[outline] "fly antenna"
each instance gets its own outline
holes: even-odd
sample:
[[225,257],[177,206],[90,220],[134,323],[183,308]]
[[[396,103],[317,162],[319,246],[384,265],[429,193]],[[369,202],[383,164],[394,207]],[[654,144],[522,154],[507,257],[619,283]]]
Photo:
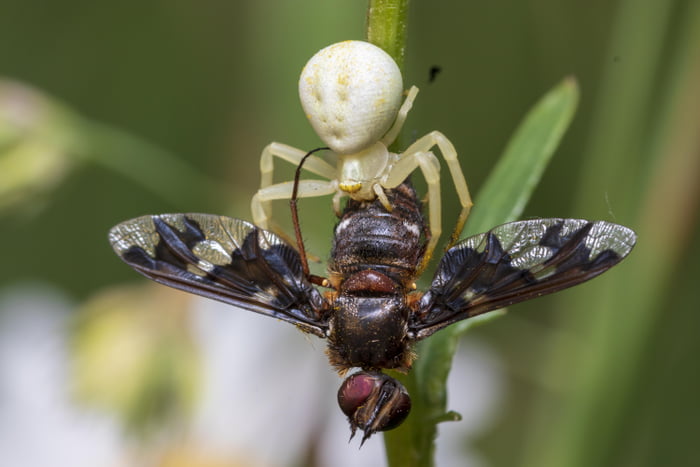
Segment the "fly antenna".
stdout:
[[310,271],[304,245],[299,221],[297,204],[299,183],[300,183],[300,176],[302,167],[308,157],[317,152],[323,150],[328,150],[328,147],[320,147],[312,150],[305,154],[298,165],[295,172],[292,194],[289,202],[297,246],[301,259],[302,269],[306,277],[313,283],[324,286],[328,286],[328,281],[324,278],[310,274]]

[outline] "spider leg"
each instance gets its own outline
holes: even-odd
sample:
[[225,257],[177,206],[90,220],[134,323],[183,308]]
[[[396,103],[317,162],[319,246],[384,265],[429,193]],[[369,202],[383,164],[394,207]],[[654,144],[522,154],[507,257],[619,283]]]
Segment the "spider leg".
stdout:
[[452,178],[462,209],[452,233],[448,246],[448,248],[454,244],[458,240],[473,204],[464,174],[459,164],[456,151],[452,143],[440,132],[436,131],[432,131],[416,141],[407,148],[403,155],[427,152],[434,147],[437,146],[446,162]]
[[398,111],[396,119],[392,126],[382,138],[380,141],[388,148],[396,139],[404,124],[408,114],[412,107],[419,90],[416,86],[412,86],[409,90],[406,98]]
[[[260,189],[253,199],[251,207],[255,224],[264,229],[268,229],[272,215],[272,208],[271,201],[275,199],[289,199],[291,195],[291,188],[289,188],[289,197],[277,197],[271,193],[279,193],[279,191],[265,192],[261,196],[262,192],[273,185],[274,161],[275,156],[297,167],[307,152],[284,144],[273,142],[264,148],[260,158],[260,164],[261,178]],[[330,180],[336,178],[336,168],[316,156],[310,156],[306,161],[303,168],[312,173]]]
[[[254,224],[264,229],[268,229],[270,223],[271,217],[266,209],[270,205],[273,200],[291,199],[293,187],[293,182],[283,182],[278,184],[268,186],[260,189],[253,197],[251,204],[251,208]],[[298,198],[313,197],[334,194],[337,190],[337,182],[334,180],[327,181],[317,180],[300,180],[297,196]]]
[[419,167],[426,181],[427,187],[428,221],[430,232],[430,237],[422,261],[418,268],[419,274],[424,270],[430,259],[440,237],[442,231],[441,214],[440,167],[439,161],[433,152],[427,151],[426,152],[404,153],[392,166],[382,185],[386,188],[392,188],[397,186]]

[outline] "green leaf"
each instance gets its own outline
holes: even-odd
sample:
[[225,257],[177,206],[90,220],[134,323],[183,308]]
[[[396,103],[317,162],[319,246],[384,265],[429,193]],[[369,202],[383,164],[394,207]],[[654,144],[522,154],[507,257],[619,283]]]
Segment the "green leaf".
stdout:
[[[523,210],[573,117],[578,100],[578,88],[574,79],[568,77],[542,98],[526,116],[509,142],[503,154],[478,196],[466,230],[472,234],[518,218]],[[446,382],[459,338],[467,329],[504,314],[504,309],[452,325],[418,345],[418,358],[411,373],[406,376],[397,376],[406,386],[413,400],[412,414],[402,426],[385,434],[389,464],[399,466],[433,466],[434,440],[437,435],[437,423],[451,417],[446,417]]]
[[477,196],[467,227],[467,232],[473,234],[485,231],[499,224],[516,220],[521,214],[572,119],[577,105],[579,93],[577,84],[574,78],[568,77],[542,98],[529,112],[509,142],[501,158]]

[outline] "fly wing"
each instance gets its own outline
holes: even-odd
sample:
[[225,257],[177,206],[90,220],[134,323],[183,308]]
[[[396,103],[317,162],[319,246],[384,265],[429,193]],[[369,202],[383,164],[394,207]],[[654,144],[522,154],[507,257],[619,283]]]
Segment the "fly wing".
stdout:
[[324,311],[327,305],[321,295],[305,277],[297,251],[276,235],[242,220],[206,214],[163,214],[136,218],[117,225],[110,230],[109,240],[118,256],[138,272],[155,281],[169,286],[293,323],[305,331],[324,337],[327,327]]
[[419,310],[410,326],[419,340],[452,323],[490,311],[567,288],[588,280],[606,271],[627,256],[636,242],[636,234],[628,227],[606,222],[556,218],[520,221],[504,224],[484,233],[467,238],[448,250],[439,264],[430,289],[421,298]]

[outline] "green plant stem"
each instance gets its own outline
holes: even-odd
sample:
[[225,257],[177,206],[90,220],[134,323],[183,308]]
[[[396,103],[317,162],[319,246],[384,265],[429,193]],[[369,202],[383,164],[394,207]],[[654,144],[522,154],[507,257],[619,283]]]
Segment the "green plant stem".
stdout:
[[400,69],[403,69],[406,40],[408,5],[408,0],[370,0],[369,3],[367,21],[367,41],[385,50],[396,62]]
[[[408,0],[370,0],[367,12],[367,41],[381,48],[389,54],[398,65],[401,70],[403,70],[406,41]],[[417,465],[420,459],[425,459],[428,465],[432,465],[433,452],[432,441],[426,446],[412,441],[418,437],[414,430],[401,430],[390,436],[384,436],[388,465],[407,467]],[[412,418],[419,420],[426,420],[429,415],[422,412],[420,405],[414,411]],[[409,393],[419,388],[407,386]],[[394,145],[399,144],[397,139]]]

